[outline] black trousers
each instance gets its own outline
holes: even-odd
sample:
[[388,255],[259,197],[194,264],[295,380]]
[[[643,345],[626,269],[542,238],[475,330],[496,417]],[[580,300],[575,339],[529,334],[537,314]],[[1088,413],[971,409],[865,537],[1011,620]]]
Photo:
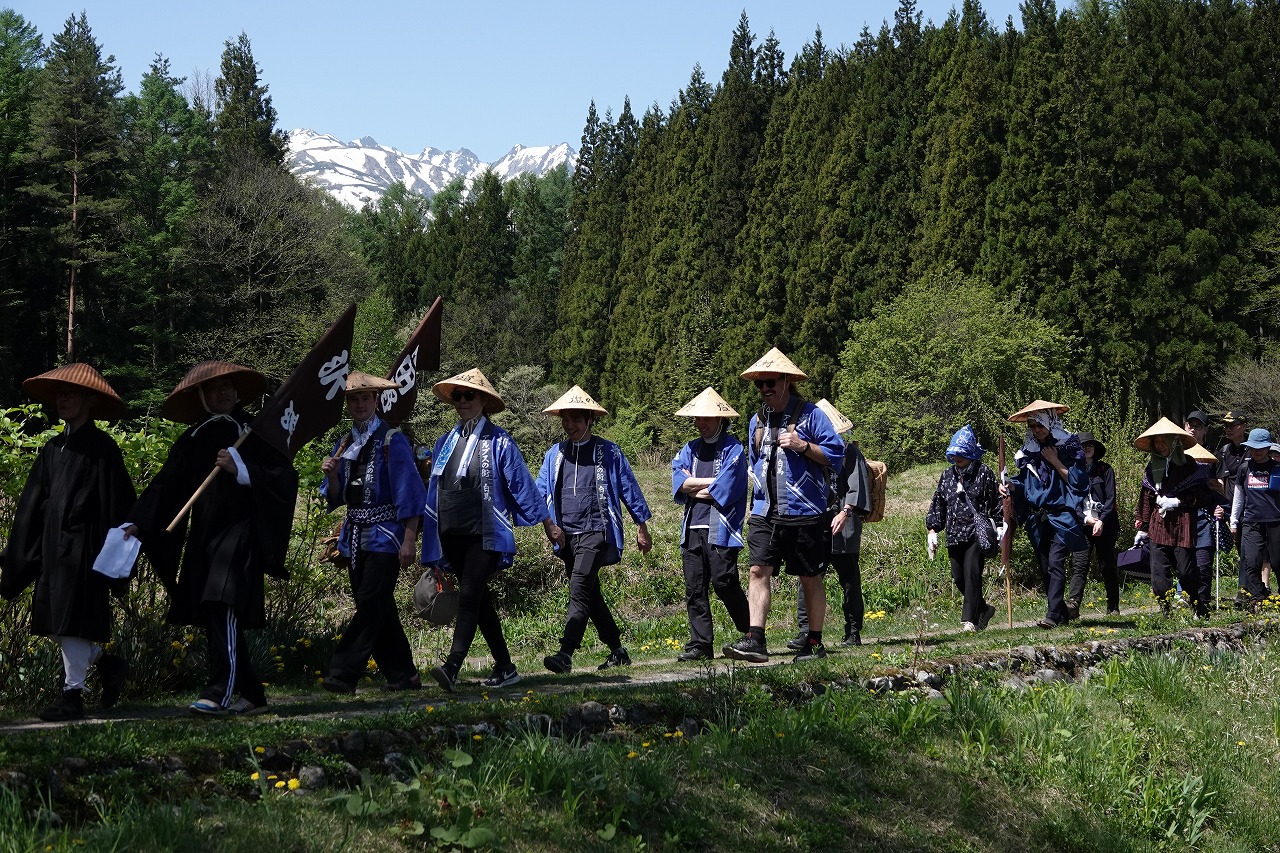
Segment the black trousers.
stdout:
[[330,664],[330,675],[354,685],[365,673],[371,656],[388,682],[402,681],[418,674],[409,644],[401,623],[393,594],[400,575],[399,554],[361,550],[349,570],[349,578],[356,610],[335,651]]
[[560,555],[565,561],[569,575],[570,597],[566,622],[560,648],[561,652],[571,655],[581,646],[588,620],[595,627],[600,639],[610,650],[618,648],[621,644],[620,630],[602,594],[599,575],[605,556],[605,535],[602,531],[567,535],[565,544],[560,550]]
[[1214,595],[1213,583],[1215,575],[1214,560],[1217,548],[1211,547],[1195,549],[1195,561],[1199,572],[1200,586],[1199,599],[1207,605],[1212,603],[1216,609],[1217,604]]
[[[831,565],[835,569],[842,592],[842,612],[845,622],[845,636],[856,630],[859,634],[863,629],[865,609],[860,570],[860,553],[832,554],[830,558]],[[804,588],[802,584],[798,589],[797,604],[797,621],[800,632],[805,633],[810,629]]]
[[1107,599],[1107,611],[1118,610],[1120,601],[1120,590],[1119,575],[1116,558],[1116,543],[1119,533],[1105,533],[1099,536],[1089,536],[1090,549],[1095,559],[1105,587]]
[[740,580],[737,563],[741,549],[718,546],[708,543],[708,530],[704,528],[689,529],[682,552],[682,564],[685,582],[686,606],[690,627],[690,639],[688,647],[711,651],[713,647],[713,622],[710,610],[710,593],[712,589],[724,604],[737,630],[745,635],[750,627],[748,602]]
[[1240,525],[1240,597],[1248,601],[1260,601],[1268,597],[1270,593],[1268,585],[1263,583],[1261,577],[1261,566],[1264,561],[1271,560],[1273,567],[1280,559],[1280,522],[1261,523],[1247,522]]
[[247,643],[233,607],[220,602],[206,602],[200,607],[206,632],[209,678],[199,696],[228,708],[237,693],[255,705],[266,705],[264,686],[252,664]]
[[1175,572],[1182,590],[1188,594],[1197,615],[1207,614],[1207,601],[1201,597],[1202,593],[1201,573],[1196,559],[1194,547],[1181,547],[1151,543],[1149,547],[1152,585],[1152,590],[1157,598],[1164,598],[1174,587],[1173,576]]
[[956,545],[947,544],[947,550],[954,584],[963,596],[962,621],[976,624],[987,607],[987,603],[983,596],[983,573],[984,561],[976,538],[969,542]]
[[446,662],[456,671],[460,670],[473,642],[478,627],[494,658],[495,670],[509,667],[512,661],[488,581],[501,567],[501,557],[499,553],[482,549],[482,535],[455,535],[443,534],[440,538],[443,555],[459,578],[458,612],[451,646]]

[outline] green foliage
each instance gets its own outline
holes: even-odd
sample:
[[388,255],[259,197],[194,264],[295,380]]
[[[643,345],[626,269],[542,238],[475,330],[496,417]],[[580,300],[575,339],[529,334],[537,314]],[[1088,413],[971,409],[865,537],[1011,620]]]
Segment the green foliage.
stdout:
[[284,133],[276,129],[276,113],[265,85],[259,79],[260,70],[253,56],[249,38],[243,31],[235,41],[226,40],[221,60],[220,74],[214,82],[217,136],[218,146],[229,154],[236,151],[242,156],[251,156],[278,167],[283,166],[287,152],[287,140]]

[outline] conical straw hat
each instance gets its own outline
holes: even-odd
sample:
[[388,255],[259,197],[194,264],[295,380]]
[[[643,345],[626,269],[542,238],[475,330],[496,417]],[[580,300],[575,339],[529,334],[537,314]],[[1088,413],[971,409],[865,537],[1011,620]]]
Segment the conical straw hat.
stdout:
[[484,413],[489,414],[495,414],[505,409],[505,403],[485,375],[477,367],[450,378],[439,381],[432,386],[433,393],[441,400],[447,403],[452,403],[451,394],[455,388],[465,388],[478,391],[485,395]]
[[1162,417],[1134,441],[1133,446],[1143,452],[1151,452],[1153,438],[1157,436],[1177,437],[1183,439],[1184,448],[1195,437],[1166,417]]
[[778,374],[788,375],[793,383],[803,381],[809,377],[802,371],[783,353],[775,346],[753,365],[740,374],[741,378],[748,380],[771,378]]
[[398,388],[397,384],[390,380],[360,371],[352,371],[348,373],[343,391],[347,394],[363,391],[371,391],[378,392]]
[[712,417],[733,418],[739,415],[712,387],[708,387],[700,393],[674,414],[680,417]]
[[579,386],[575,385],[551,405],[543,410],[544,414],[554,415],[567,411],[585,411],[600,414],[608,414],[607,410],[598,403]]
[[838,434],[846,433],[853,428],[853,423],[835,408],[826,398],[822,398],[815,404],[829,419]]
[[94,392],[89,406],[92,417],[104,420],[115,420],[124,416],[126,409],[124,402],[96,369],[85,363],[72,363],[25,380],[22,387],[27,394],[37,401],[46,405],[55,406],[57,393],[61,387],[72,386]]
[[1185,454],[1196,461],[1213,464],[1218,461],[1216,456],[1209,450],[1198,443],[1193,446],[1184,450]]
[[1032,413],[1048,410],[1050,410],[1059,415],[1069,411],[1069,407],[1063,404],[1037,399],[1016,412],[1007,419],[1011,422],[1025,422]]
[[187,373],[170,394],[161,408],[161,415],[170,420],[186,423],[196,423],[205,419],[208,414],[195,387],[216,378],[227,377],[231,379],[241,401],[248,401],[261,396],[268,382],[263,374],[250,368],[224,361],[211,360],[197,364]]

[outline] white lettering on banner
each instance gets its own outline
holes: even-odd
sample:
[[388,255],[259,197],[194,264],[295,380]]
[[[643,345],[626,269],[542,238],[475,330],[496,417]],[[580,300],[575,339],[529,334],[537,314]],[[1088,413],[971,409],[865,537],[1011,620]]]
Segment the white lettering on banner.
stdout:
[[386,389],[381,393],[380,401],[381,411],[385,413],[391,409],[399,398],[399,392],[395,389]]
[[294,403],[291,399],[288,405],[280,420],[281,426],[285,429],[288,434],[288,439],[285,446],[291,446],[291,442],[294,431],[300,419],[299,414],[295,411]]
[[399,387],[400,394],[406,393],[414,387],[417,373],[416,368],[419,347],[415,347],[404,359],[398,367],[393,379]]
[[348,361],[349,357],[348,351],[344,349],[341,353],[328,361],[321,367],[318,376],[322,384],[330,386],[326,396],[326,400],[332,400],[340,391],[344,390],[346,381],[350,368]]

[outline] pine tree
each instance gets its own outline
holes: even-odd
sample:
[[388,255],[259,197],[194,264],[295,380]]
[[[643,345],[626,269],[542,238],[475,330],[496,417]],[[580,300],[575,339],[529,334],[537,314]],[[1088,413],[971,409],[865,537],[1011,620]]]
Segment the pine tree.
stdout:
[[397,181],[374,203],[367,205],[358,216],[362,253],[379,287],[388,298],[397,317],[403,318],[432,301],[437,294],[426,292],[426,263],[427,243],[426,230],[429,218],[430,203],[425,197],[409,191],[403,182]]
[[240,149],[280,167],[285,163],[288,151],[286,134],[275,127],[277,118],[267,86],[260,83],[260,70],[253,56],[249,37],[243,31],[236,41],[227,40],[222,54],[220,74],[215,83],[217,145],[224,150]]

